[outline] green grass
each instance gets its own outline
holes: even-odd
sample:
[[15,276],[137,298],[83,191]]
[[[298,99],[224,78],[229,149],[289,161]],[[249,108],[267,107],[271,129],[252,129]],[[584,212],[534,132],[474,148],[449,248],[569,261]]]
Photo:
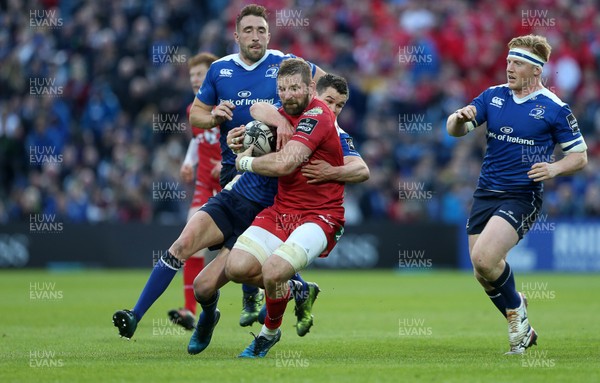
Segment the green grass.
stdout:
[[[198,382],[207,381],[220,382],[384,382],[600,382],[600,304],[596,294],[600,289],[600,279],[597,275],[517,274],[517,286],[527,285],[530,291],[530,320],[540,335],[538,343],[525,357],[502,355],[508,348],[506,323],[468,273],[442,272],[423,273],[306,271],[305,279],[317,281],[323,290],[314,306],[315,326],[305,338],[298,338],[293,327],[295,319],[291,303],[284,320],[282,339],[263,360],[240,360],[235,357],[252,341],[248,331],[258,332],[260,327],[242,328],[238,325],[241,294],[239,285],[230,284],[222,290],[220,305],[222,317],[209,348],[199,355],[189,356],[185,350],[190,334],[166,322],[166,310],[182,305],[181,278],[179,274],[170,288],[148,312],[131,341],[121,340],[111,322],[112,313],[117,309],[133,307],[149,271],[101,271],[64,273],[7,270],[0,272],[0,361],[0,382]],[[41,299],[32,299],[32,285],[44,288]]]

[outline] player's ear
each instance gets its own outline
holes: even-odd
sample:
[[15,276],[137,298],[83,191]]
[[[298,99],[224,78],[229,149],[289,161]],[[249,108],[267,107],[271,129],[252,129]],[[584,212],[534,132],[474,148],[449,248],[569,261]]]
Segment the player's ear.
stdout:
[[234,31],[234,38],[235,42],[239,44],[239,33],[238,35],[237,31],[238,30]]

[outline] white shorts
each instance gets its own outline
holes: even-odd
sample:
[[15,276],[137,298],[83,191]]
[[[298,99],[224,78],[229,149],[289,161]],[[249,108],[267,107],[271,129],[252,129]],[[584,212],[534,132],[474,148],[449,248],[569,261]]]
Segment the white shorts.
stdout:
[[285,242],[270,232],[258,226],[250,226],[238,239],[233,247],[250,253],[263,265],[271,254],[275,254],[289,262],[296,272],[305,268],[317,258],[327,248],[327,238],[322,228],[318,225],[312,222],[308,222],[301,225],[294,230]]

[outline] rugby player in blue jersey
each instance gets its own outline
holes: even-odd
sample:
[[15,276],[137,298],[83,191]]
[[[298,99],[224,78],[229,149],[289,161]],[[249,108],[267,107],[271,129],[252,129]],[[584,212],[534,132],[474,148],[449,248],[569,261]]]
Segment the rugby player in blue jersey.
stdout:
[[[222,188],[233,179],[238,172],[235,168],[235,156],[226,143],[227,133],[233,128],[251,122],[250,108],[253,103],[266,102],[273,104],[279,101],[276,89],[276,78],[280,63],[285,59],[296,56],[267,48],[270,38],[266,9],[262,6],[251,4],[242,9],[236,20],[235,40],[239,47],[239,54],[232,54],[218,60],[211,66],[192,106],[190,118],[191,125],[206,129],[219,125],[221,130],[221,141],[222,159],[221,182]],[[242,195],[249,200],[265,204],[270,198],[270,191],[276,190],[278,181],[255,175],[244,179],[239,186]],[[257,320],[262,295],[256,287],[243,284],[242,288],[244,293],[240,325],[248,326]],[[278,126],[277,133],[277,150],[288,141],[293,132],[286,127]],[[320,68],[311,64],[313,77],[315,81],[325,73]],[[306,284],[298,274],[296,278]]]
[[[582,169],[587,163],[586,144],[579,130],[578,122],[568,106],[542,84],[542,70],[550,55],[551,48],[544,36],[528,35],[514,38],[508,43],[507,68],[507,84],[489,87],[469,104],[449,116],[447,122],[447,131],[452,136],[461,137],[487,122],[487,148],[467,225],[470,256],[476,278],[482,286],[494,304],[507,319],[510,350],[506,354],[521,354],[529,347],[535,344],[538,336],[528,321],[526,297],[517,291],[513,273],[506,259],[508,251],[519,242],[537,218],[542,205],[543,181],[559,176],[570,175]],[[558,143],[565,157],[552,162],[554,148]]]
[[[179,237],[169,249],[168,253],[157,262],[133,310],[119,310],[113,316],[113,322],[122,337],[131,338],[144,314],[166,289],[182,264],[190,255],[203,248],[223,248],[215,259],[205,269],[210,279],[204,292],[211,290],[212,294],[195,294],[205,313],[200,316],[195,334],[205,337],[218,321],[219,312],[215,310],[218,297],[218,288],[228,282],[219,271],[224,267],[225,257],[237,238],[250,224],[254,218],[263,208],[271,205],[277,189],[277,179],[247,173],[236,182],[232,182],[189,220]],[[206,129],[213,124],[220,125],[222,155],[224,164],[222,174],[230,174],[221,182],[225,184],[235,176],[235,156],[226,144],[226,134],[232,127],[241,125],[251,120],[249,109],[252,104],[260,101],[277,102],[276,85],[277,72],[281,61],[292,56],[265,49],[268,38],[268,28],[265,8],[249,4],[238,14],[236,38],[240,46],[240,54],[228,56],[212,64],[192,108],[190,119],[193,126]],[[244,306],[252,306],[252,322],[257,319],[259,308],[258,300],[245,297]],[[307,303],[305,299],[296,302],[305,318],[311,318]],[[299,334],[308,332],[312,321],[303,320]],[[278,130],[278,146],[287,141],[280,139],[286,135],[285,128]],[[323,72],[313,65],[313,77]],[[263,56],[255,55],[257,47],[262,47]],[[304,288],[307,292],[311,286],[302,280]],[[248,65],[247,60],[255,60],[255,65]],[[212,111],[207,105],[215,105],[219,103]],[[239,76],[238,81],[229,76]],[[291,129],[286,136],[291,137]],[[218,93],[223,92],[223,99]],[[234,112],[233,104],[237,104]],[[212,286],[217,286],[214,292]]]

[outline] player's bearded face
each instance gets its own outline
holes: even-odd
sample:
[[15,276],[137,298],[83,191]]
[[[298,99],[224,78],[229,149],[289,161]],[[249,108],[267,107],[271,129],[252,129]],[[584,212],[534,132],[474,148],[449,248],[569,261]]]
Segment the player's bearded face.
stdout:
[[261,17],[250,15],[241,19],[240,22],[239,29],[236,33],[235,36],[240,48],[240,53],[242,57],[251,62],[255,62],[261,59],[265,55],[270,36],[268,30],[268,26],[265,20]]
[[278,79],[278,90],[284,111],[291,116],[298,116],[305,110],[309,103],[312,96],[309,86],[302,82],[301,74],[295,74],[297,75],[283,77]]

